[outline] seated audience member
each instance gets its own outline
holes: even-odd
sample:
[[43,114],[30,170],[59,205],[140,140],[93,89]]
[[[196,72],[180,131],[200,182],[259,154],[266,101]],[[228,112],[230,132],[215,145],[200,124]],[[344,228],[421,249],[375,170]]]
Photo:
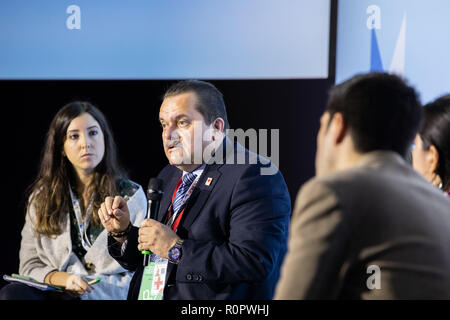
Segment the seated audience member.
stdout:
[[[103,114],[94,106],[87,102],[73,102],[61,108],[52,121],[47,135],[38,177],[31,187],[25,222],[22,232],[19,273],[41,282],[46,282],[66,289],[67,293],[51,293],[30,287],[24,284],[12,283],[1,289],[0,299],[31,299],[35,300],[80,298],[85,299],[125,299],[132,273],[124,269],[108,254],[107,241],[107,233],[100,221],[97,211],[107,195],[118,194],[125,198],[130,209],[130,220],[137,225],[143,220],[146,210],[146,199],[142,188],[128,179],[118,163],[115,143],[109,126]],[[87,283],[95,278],[101,278],[100,282],[92,286]]]
[[415,138],[415,146],[412,152],[413,167],[434,185],[450,195],[450,95],[446,95],[428,104],[424,108],[424,122],[422,128]]
[[383,73],[372,73],[356,76],[335,87],[331,90],[326,109],[320,121],[320,129],[317,137],[316,176],[303,186],[298,195],[292,217],[288,250],[275,295],[275,299],[450,299],[450,199],[420,176],[404,159],[421,124],[422,109],[415,90],[397,76]]

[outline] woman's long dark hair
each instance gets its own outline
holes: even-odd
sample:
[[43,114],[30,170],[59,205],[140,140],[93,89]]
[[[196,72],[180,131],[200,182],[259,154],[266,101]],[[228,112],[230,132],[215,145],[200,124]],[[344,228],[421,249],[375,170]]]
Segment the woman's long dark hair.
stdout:
[[72,120],[85,113],[89,113],[99,124],[104,136],[105,152],[103,158],[94,170],[94,176],[91,183],[87,188],[87,194],[93,195],[93,210],[90,222],[94,225],[101,225],[97,212],[105,197],[117,194],[117,183],[119,179],[127,178],[118,161],[116,147],[111,130],[105,117],[100,110],[88,102],[77,101],[68,104],[59,110],[53,119],[46,137],[46,142],[43,150],[39,173],[35,181],[28,189],[30,198],[27,208],[29,213],[30,206],[34,206],[36,216],[35,229],[38,234],[50,237],[62,234],[61,225],[67,215],[71,202],[68,187],[68,182],[75,183],[75,170],[67,158],[63,156],[64,144],[67,134],[67,129]]
[[419,134],[423,142],[423,149],[428,150],[432,144],[437,149],[439,156],[438,167],[436,172],[442,180],[443,190],[450,190],[450,95],[445,95],[430,103],[424,106],[424,121],[422,129]]

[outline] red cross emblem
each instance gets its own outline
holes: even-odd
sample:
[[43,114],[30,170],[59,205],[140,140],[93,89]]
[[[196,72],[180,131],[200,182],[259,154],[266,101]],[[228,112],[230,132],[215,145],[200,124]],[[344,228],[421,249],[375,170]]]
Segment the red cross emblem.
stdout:
[[163,283],[162,279],[161,281],[160,273],[160,269],[158,268],[156,275],[157,279],[158,280],[154,282],[154,286],[156,286],[156,290],[158,291],[160,290],[159,288]]
[[157,290],[159,291],[159,287],[163,284],[163,281],[161,281],[160,276],[159,275],[157,279],[159,279],[153,284],[155,285]]

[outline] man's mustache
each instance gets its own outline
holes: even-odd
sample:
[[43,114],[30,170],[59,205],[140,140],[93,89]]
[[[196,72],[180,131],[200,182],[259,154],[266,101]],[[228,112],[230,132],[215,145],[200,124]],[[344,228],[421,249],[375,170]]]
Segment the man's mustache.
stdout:
[[177,147],[182,147],[182,142],[178,140],[173,140],[166,142],[165,145],[166,148]]

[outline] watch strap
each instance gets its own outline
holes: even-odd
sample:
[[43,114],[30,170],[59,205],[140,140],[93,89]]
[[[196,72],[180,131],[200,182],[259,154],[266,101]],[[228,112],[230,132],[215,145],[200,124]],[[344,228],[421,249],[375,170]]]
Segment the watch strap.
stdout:
[[[169,263],[170,262],[174,264],[178,264],[180,262],[182,254],[181,247],[184,240],[180,239],[178,239],[173,247],[169,249],[168,256]],[[178,257],[176,258],[173,257],[173,251],[175,251],[175,249],[178,249],[179,253]]]

